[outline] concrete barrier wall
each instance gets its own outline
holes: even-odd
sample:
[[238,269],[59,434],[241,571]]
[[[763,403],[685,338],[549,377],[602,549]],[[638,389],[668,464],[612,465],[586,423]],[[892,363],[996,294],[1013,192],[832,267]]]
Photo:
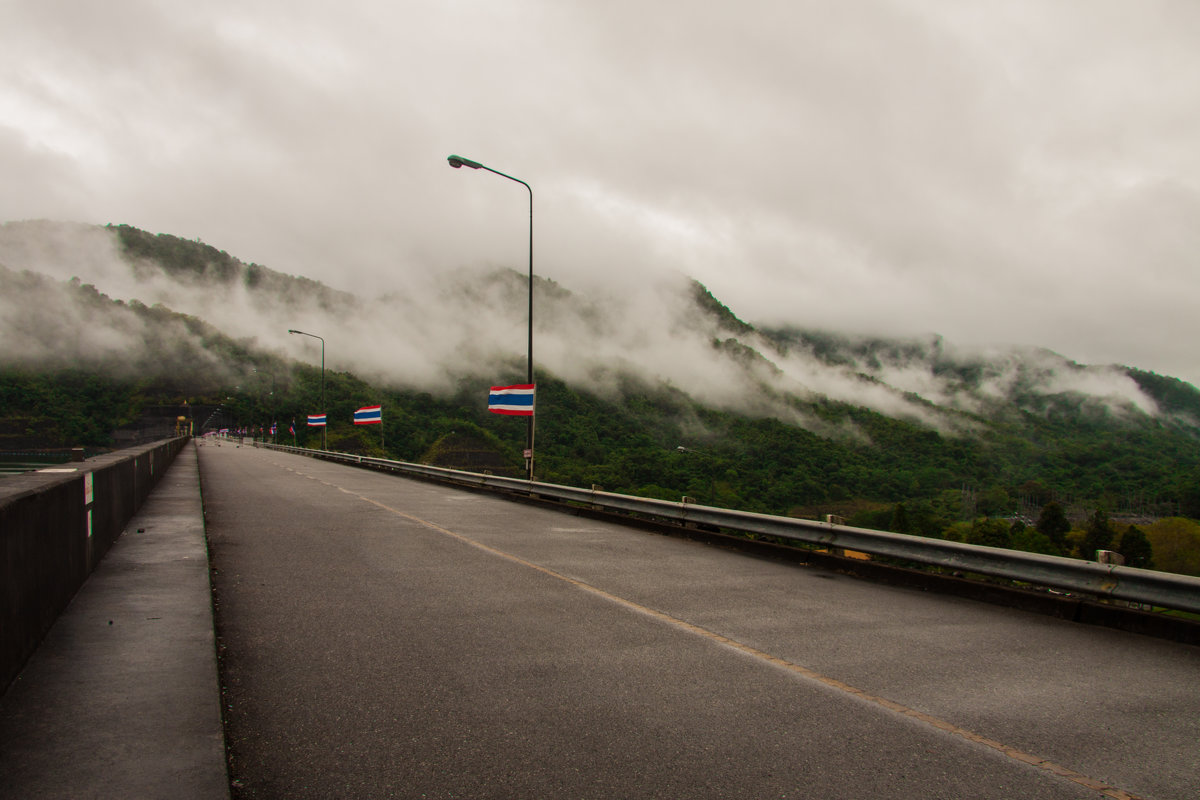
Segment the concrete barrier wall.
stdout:
[[0,687],[7,688],[77,591],[122,532],[174,458],[188,440],[182,437],[126,449],[45,470],[0,479]]

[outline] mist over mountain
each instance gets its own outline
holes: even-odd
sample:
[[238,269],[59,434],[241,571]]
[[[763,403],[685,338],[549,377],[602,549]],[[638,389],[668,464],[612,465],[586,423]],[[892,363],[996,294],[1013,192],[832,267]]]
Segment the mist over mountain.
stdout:
[[[710,505],[804,516],[838,513],[858,525],[1048,553],[1090,555],[1081,530],[1066,538],[1022,531],[1048,502],[1060,503],[1076,524],[1103,510],[1123,514],[1124,523],[1182,514],[1200,519],[1200,392],[1184,381],[1125,366],[1079,364],[1047,350],[1031,348],[964,349],[935,336],[905,340],[852,336],[803,326],[755,327],[694,280],[678,274],[633,293],[581,294],[542,277],[535,278],[538,479],[664,499],[686,495]],[[514,269],[491,267],[425,274],[402,292],[344,291],[236,258],[203,242],[121,226],[26,222],[0,225],[0,449],[68,445],[111,446],[124,433],[152,426],[151,408],[172,422],[184,403],[200,432],[228,426],[267,436],[272,422],[281,423],[275,438],[315,448],[323,441],[303,425],[305,413],[327,411],[329,448],[520,476],[524,426],[486,412],[487,386],[524,380],[528,276]],[[384,422],[376,432],[350,424],[354,408],[382,403]],[[1181,571],[1200,571],[1188,546],[1159,562]],[[1175,546],[1152,526],[1147,529],[1157,552]],[[325,337],[325,371],[318,340],[287,333],[290,328]]]
[[[239,259],[205,243],[133,228],[38,221],[0,225],[0,266],[4,267],[0,317],[5,363],[87,364],[106,369],[227,377],[205,338],[215,332],[280,358],[312,362],[321,357],[316,340],[288,335],[289,328],[324,336],[327,368],[350,371],[388,385],[445,393],[466,376],[486,378],[522,372],[525,357],[527,276],[509,268],[468,269],[424,275],[401,293],[376,294],[368,284],[351,294]],[[843,420],[835,426],[811,412],[811,403],[819,398],[858,406],[952,435],[970,435],[998,414],[1049,414],[1066,400],[1099,413],[1146,416],[1194,428],[1200,415],[1196,392],[1187,384],[1115,365],[1086,366],[1046,350],[1024,348],[960,349],[936,336],[910,341],[847,336],[795,326],[759,329],[741,319],[696,282],[680,274],[634,293],[582,296],[544,278],[535,278],[535,367],[580,388],[611,398],[626,379],[673,389],[711,407],[779,419],[823,435],[862,436]],[[193,319],[150,328],[146,308],[164,308]],[[1164,385],[1177,390],[1173,406],[1161,403]],[[99,296],[124,304],[101,314]]]

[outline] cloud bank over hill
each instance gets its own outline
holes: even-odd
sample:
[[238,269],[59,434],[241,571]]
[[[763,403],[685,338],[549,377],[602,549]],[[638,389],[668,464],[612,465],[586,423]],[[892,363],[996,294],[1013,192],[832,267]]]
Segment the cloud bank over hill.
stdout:
[[403,292],[425,275],[467,265],[522,267],[528,214],[524,188],[489,174],[448,168],[445,157],[456,152],[523,179],[534,188],[536,271],[584,295],[638,293],[652,273],[680,272],[696,278],[757,326],[794,324],[888,337],[943,335],[955,343],[1041,345],[1086,362],[1133,364],[1200,384],[1197,252],[1200,240],[1200,8],[1194,0],[1013,0],[988,4],[922,0],[743,0],[737,3],[527,0],[406,3],[207,0],[189,4],[118,0],[67,3],[25,1],[0,5],[0,220],[53,219],[129,224],[217,243],[244,258],[349,291]]
[[[134,365],[154,370],[153,350],[163,347],[162,332],[148,329],[140,316],[124,313],[102,313],[94,297],[65,282],[88,284],[114,300],[161,306],[205,321],[227,335],[286,358],[319,364],[320,342],[287,332],[295,328],[324,337],[327,368],[353,371],[367,378],[437,393],[451,391],[463,377],[494,381],[522,379],[525,368],[527,276],[510,270],[462,270],[417,274],[402,292],[348,294],[242,262],[198,243],[137,233],[152,246],[164,242],[189,255],[188,269],[125,253],[117,229],[57,223],[11,223],[0,227],[0,265],[7,267],[0,319],[8,363]],[[875,340],[789,329],[758,331],[707,311],[695,283],[680,274],[649,278],[636,292],[580,294],[540,278],[535,281],[535,364],[574,385],[610,395],[629,379],[680,390],[707,405],[778,417],[819,432],[835,433],[790,399],[829,398],[949,432],[967,433],[977,426],[968,415],[986,414],[991,405],[1025,395],[1082,394],[1115,408],[1156,414],[1156,405],[1121,368],[1083,367],[1042,349],[963,350],[941,340]],[[195,366],[223,376],[221,361],[198,342],[202,333],[175,325],[171,334],[180,338],[163,368],[180,369],[179,359],[192,358]]]

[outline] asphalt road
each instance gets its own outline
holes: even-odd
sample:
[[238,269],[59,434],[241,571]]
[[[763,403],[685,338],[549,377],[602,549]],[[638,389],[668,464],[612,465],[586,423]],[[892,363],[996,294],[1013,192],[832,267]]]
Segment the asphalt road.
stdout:
[[282,453],[207,443],[199,452],[212,565],[234,798],[1095,798],[1099,797],[1192,798],[1200,797],[1200,649],[771,561],[490,497]]

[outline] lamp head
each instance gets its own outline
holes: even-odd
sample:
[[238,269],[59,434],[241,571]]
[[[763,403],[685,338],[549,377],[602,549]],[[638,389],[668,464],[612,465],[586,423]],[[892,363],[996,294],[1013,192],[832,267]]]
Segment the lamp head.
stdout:
[[448,157],[448,162],[450,166],[457,169],[466,166],[473,169],[478,169],[482,168],[482,164],[466,158],[456,155],[452,155]]

